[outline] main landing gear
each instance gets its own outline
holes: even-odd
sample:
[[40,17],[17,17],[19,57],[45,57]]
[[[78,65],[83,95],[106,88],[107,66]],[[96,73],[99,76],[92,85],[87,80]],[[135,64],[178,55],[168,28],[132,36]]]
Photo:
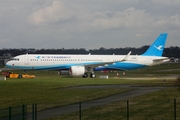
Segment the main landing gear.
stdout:
[[[97,76],[93,73],[95,72],[91,72],[90,76],[91,78],[95,78]],[[83,76],[81,77],[86,78],[88,77],[88,73],[86,71],[86,74],[85,72]]]
[[89,77],[88,76],[87,72],[86,74],[85,72],[83,76],[81,77],[85,78]]

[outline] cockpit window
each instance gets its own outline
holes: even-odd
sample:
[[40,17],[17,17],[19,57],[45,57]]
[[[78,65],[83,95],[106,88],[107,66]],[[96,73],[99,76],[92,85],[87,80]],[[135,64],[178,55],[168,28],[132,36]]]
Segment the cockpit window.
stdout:
[[19,58],[12,58],[9,60],[18,61],[19,61]]

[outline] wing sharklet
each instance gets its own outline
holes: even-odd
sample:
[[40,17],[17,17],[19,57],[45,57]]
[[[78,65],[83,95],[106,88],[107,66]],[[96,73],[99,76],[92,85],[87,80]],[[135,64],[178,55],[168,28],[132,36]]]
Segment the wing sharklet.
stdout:
[[130,51],[125,57],[125,58],[120,61],[127,61],[127,60],[129,57],[132,51]]

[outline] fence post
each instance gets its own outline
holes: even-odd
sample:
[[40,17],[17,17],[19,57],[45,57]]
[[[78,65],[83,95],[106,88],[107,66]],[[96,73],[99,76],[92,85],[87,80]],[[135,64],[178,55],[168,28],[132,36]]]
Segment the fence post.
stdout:
[[81,120],[81,102],[79,102],[79,120]]
[[25,120],[25,105],[23,103],[22,108],[22,119]]
[[129,120],[129,100],[127,100],[127,120]]
[[11,120],[11,106],[9,106],[9,120]]
[[37,120],[37,103],[35,103],[35,120]]
[[176,99],[174,99],[174,120],[176,120]]
[[32,120],[34,120],[34,102],[32,105]]

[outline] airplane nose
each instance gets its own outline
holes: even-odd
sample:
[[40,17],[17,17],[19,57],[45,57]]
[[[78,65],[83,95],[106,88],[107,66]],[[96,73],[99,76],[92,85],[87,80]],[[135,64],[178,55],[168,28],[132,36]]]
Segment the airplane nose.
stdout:
[[5,66],[8,67],[9,66],[9,62],[6,62]]
[[9,62],[6,63],[6,67],[10,67],[14,65],[9,61]]

